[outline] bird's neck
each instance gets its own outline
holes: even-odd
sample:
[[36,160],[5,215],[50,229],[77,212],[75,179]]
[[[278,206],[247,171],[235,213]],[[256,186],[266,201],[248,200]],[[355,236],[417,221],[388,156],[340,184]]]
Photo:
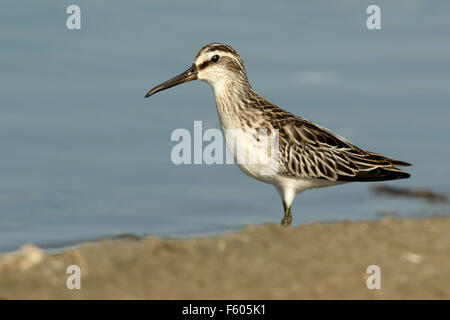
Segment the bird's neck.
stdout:
[[225,121],[227,123],[226,127],[234,126],[235,127],[239,127],[242,122],[252,113],[251,106],[258,100],[259,96],[251,87],[246,78],[242,78],[240,79],[235,79],[218,83],[213,86],[217,108],[220,117],[223,125]]

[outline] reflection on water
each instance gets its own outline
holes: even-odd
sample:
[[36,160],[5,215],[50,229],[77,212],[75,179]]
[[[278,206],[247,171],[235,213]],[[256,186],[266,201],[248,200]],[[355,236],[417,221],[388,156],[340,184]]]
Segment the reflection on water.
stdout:
[[[207,128],[219,127],[211,89],[203,82],[189,83],[146,100],[142,97],[151,87],[186,69],[199,48],[212,41],[228,42],[243,56],[252,86],[265,97],[290,111],[329,128],[364,148],[413,163],[411,180],[393,182],[397,187],[428,188],[445,193],[449,190],[448,135],[450,127],[450,40],[449,1],[378,1],[382,11],[382,31],[365,30],[365,10],[371,2],[357,1],[309,3],[256,1],[194,2],[136,1],[132,3],[78,0],[82,12],[82,31],[70,31],[65,28],[65,2],[26,3],[22,1],[3,1],[0,13],[1,28],[0,127],[0,251],[14,249],[28,241],[49,246],[129,232],[138,234],[151,233],[166,236],[188,236],[234,230],[246,223],[278,222],[282,216],[281,203],[273,187],[249,179],[235,166],[175,166],[170,162],[171,134],[175,128],[192,128],[194,120],[201,120]],[[380,198],[372,195],[368,184],[350,184],[340,187],[309,191],[297,197],[293,207],[294,223],[351,219],[377,219],[385,211],[413,217],[448,213],[446,206],[431,206],[416,200]]]

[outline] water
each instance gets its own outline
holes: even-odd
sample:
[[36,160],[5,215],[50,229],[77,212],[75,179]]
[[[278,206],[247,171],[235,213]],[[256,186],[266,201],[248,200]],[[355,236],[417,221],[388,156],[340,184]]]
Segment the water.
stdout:
[[[144,95],[150,88],[187,68],[200,47],[212,41],[229,43],[238,50],[245,61],[250,81],[256,90],[276,104],[339,133],[361,147],[413,163],[411,179],[393,182],[397,187],[428,188],[445,193],[449,191],[450,69],[450,1],[377,1],[382,10],[382,30],[370,31],[365,27],[366,7],[374,1],[327,1],[302,3],[295,1],[132,1],[76,1],[82,12],[82,31],[68,31],[65,26],[67,1],[32,1],[4,0],[0,6],[0,251],[14,250],[28,241],[49,248],[71,245],[86,240],[126,233],[150,233],[162,236],[187,236],[218,233],[238,229],[246,223],[278,222],[282,216],[281,203],[273,187],[250,179],[233,165],[213,166],[202,165],[176,166],[170,162],[171,134],[175,128],[193,129],[193,120],[202,120],[205,128],[219,127],[211,89],[203,82],[188,83],[145,100]],[[297,197],[293,207],[295,223],[367,219],[377,219],[382,212],[395,212],[398,216],[418,217],[448,213],[448,207],[428,205],[419,201],[373,197],[370,187],[377,184],[350,184],[339,187],[308,191]]]

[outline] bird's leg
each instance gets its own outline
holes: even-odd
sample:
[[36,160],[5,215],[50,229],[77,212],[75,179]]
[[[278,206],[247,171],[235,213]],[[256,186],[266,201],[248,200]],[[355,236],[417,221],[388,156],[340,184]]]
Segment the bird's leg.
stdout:
[[281,226],[285,227],[289,227],[291,225],[292,221],[292,213],[289,205],[288,207],[284,201],[283,202],[284,211],[284,216],[281,222]]

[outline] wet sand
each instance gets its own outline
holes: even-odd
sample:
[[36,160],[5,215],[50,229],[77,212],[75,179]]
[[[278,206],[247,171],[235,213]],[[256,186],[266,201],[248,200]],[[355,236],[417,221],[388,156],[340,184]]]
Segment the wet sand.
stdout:
[[[31,245],[26,246],[20,250],[0,257],[0,298],[7,299],[214,299],[450,299],[450,217],[399,220],[389,217],[377,222],[318,223],[285,229],[273,224],[258,226],[247,226],[239,232],[184,240],[149,237],[141,240],[131,239],[108,240],[86,243],[58,254],[50,255]],[[66,268],[70,265],[78,265],[81,269],[81,290],[69,290],[66,286]],[[368,276],[366,270],[369,265],[379,265],[381,272],[381,289],[368,290],[366,283]]]

